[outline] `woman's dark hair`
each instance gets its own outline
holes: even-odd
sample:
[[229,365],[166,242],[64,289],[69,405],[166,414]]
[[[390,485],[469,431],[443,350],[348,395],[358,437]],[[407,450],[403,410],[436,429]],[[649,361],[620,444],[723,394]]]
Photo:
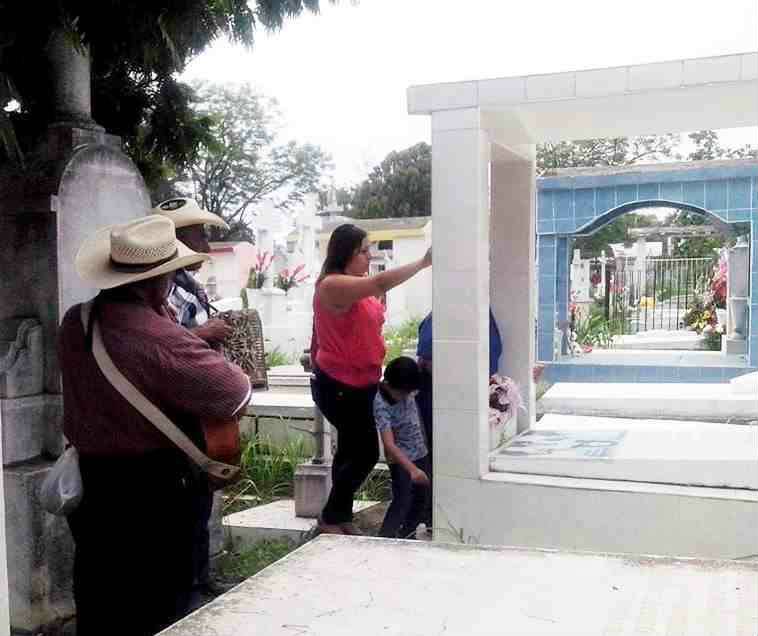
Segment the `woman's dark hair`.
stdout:
[[411,392],[419,389],[421,382],[420,372],[416,361],[411,358],[402,356],[392,360],[385,369],[384,376],[385,382],[392,388],[402,391]]
[[326,257],[318,280],[321,281],[328,275],[336,273],[344,273],[345,269],[357,250],[360,249],[362,242],[367,237],[367,233],[362,229],[352,224],[344,224],[339,226],[333,231],[328,244]]

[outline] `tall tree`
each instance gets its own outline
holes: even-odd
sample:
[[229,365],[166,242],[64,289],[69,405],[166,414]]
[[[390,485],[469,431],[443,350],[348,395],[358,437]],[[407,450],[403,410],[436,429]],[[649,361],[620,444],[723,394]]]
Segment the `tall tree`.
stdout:
[[634,137],[601,138],[541,144],[537,146],[537,168],[539,174],[544,174],[556,169],[575,167],[607,167],[628,165],[643,162],[652,162],[670,158],[680,158],[674,151],[680,140],[679,135],[668,134]]
[[427,216],[431,215],[431,145],[422,142],[401,151],[393,151],[378,165],[373,168],[367,179],[354,190],[351,203],[351,214],[358,218],[373,218]]
[[201,146],[184,175],[186,182],[177,184],[178,189],[195,197],[204,208],[223,217],[231,227],[229,231],[214,230],[214,238],[228,240],[252,240],[252,233],[249,224],[257,204],[264,198],[270,197],[276,199],[280,208],[285,209],[294,203],[302,201],[305,193],[317,191],[323,172],[330,167],[329,158],[318,146],[290,141],[283,144],[277,144],[277,123],[281,117],[275,100],[257,95],[249,84],[225,85],[198,83],[195,87],[198,100],[196,107],[198,117],[209,119],[212,142]]
[[627,243],[631,241],[628,230],[632,228],[656,226],[660,224],[655,215],[629,212],[609,223],[590,236],[584,237],[579,237],[574,240],[574,249],[580,249],[584,259],[601,256],[601,251],[605,251],[607,257],[612,255],[611,244]]
[[[295,17],[305,10],[317,13],[320,0],[262,0],[256,3],[240,0],[49,0],[44,2],[0,1],[0,161],[17,160],[21,154],[32,149],[53,118],[54,107],[49,89],[50,73],[46,49],[53,32],[63,28],[74,43],[88,45],[92,56],[93,118],[110,132],[121,136],[149,184],[165,176],[166,164],[182,167],[191,160],[199,145],[207,142],[208,121],[194,117],[191,91],[175,79],[188,61],[216,39],[224,37],[251,47],[258,29],[279,29],[286,18]],[[16,112],[6,115],[4,108],[13,101],[19,103]]]
[[753,146],[748,144],[737,148],[726,148],[721,145],[717,132],[710,130],[694,131],[688,135],[689,138],[694,145],[694,149],[688,154],[687,159],[691,161],[729,159],[754,158],[758,158],[758,147]]

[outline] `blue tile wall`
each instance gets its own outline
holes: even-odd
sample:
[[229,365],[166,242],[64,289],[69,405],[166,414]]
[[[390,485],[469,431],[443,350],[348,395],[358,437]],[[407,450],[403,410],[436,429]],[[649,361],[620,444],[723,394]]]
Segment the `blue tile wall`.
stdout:
[[732,179],[727,182],[728,195],[727,206],[729,210],[742,209],[746,209],[750,208],[751,179],[746,178]]
[[660,198],[663,200],[680,202],[683,201],[683,183],[662,183],[660,186]]
[[659,194],[659,184],[651,183],[653,184],[639,184],[639,190],[638,194],[640,200],[653,200],[661,198]]
[[638,191],[638,186],[634,185],[622,185],[617,187],[617,206],[622,205],[622,204],[639,200]]
[[595,214],[595,189],[579,189],[575,191],[575,202],[574,206],[576,218],[592,218]]
[[596,196],[596,211],[598,215],[600,215],[615,207],[616,207],[616,201],[615,188],[606,187],[608,188],[598,188]]
[[554,191],[550,190],[546,191],[538,191],[537,214],[538,220],[552,220],[554,217],[553,205]]
[[750,221],[752,216],[754,212],[748,209],[734,210],[729,209],[726,220],[730,222],[741,222]]
[[[758,167],[753,164],[705,167],[628,174],[540,178],[537,183],[537,218],[539,274],[538,349],[540,357],[552,358],[554,319],[565,320],[568,314],[570,239],[577,230],[590,226],[598,227],[620,214],[620,206],[642,200],[662,200],[686,203],[705,210],[727,222],[752,222],[752,254],[750,288],[751,304],[749,359],[752,366],[758,366]],[[555,373],[566,375],[579,372],[583,380],[593,377],[599,381],[680,381],[703,382],[741,373],[741,369],[709,369],[663,367],[659,369],[629,366],[616,368],[606,367],[595,372],[573,371],[558,367]]]
[[727,182],[719,181],[721,182],[705,182],[705,203],[704,207],[709,210],[714,212],[719,211],[726,210],[728,206],[727,201]]
[[703,182],[696,181],[696,182],[683,183],[683,202],[698,206],[699,207],[704,207],[705,201],[704,186]]
[[554,199],[554,203],[555,219],[572,219],[574,215],[573,212],[573,198],[571,190],[561,190],[555,192]]
[[637,383],[649,383],[653,382],[664,383],[724,383],[735,377],[756,371],[755,366],[747,367],[719,367],[709,368],[664,366],[660,367],[637,366],[633,365],[621,366],[576,364],[566,361],[548,362],[544,374],[545,379],[550,382]]
[[537,225],[537,230],[539,235],[546,234],[550,234],[555,232],[555,221],[551,220],[538,220]]

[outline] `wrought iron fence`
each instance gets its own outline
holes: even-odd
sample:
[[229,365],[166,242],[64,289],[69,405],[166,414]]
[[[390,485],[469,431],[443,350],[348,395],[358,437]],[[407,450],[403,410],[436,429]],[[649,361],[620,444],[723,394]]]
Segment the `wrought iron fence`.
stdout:
[[605,304],[605,318],[615,327],[613,332],[626,335],[652,330],[679,330],[685,327],[683,318],[690,309],[701,300],[709,285],[717,258],[647,258],[641,267],[633,261],[629,262],[619,261],[615,269],[606,275]]

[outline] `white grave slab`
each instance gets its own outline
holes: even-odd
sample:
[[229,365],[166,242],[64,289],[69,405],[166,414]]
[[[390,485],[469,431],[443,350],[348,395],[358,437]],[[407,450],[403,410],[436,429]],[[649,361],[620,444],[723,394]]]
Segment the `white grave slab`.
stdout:
[[749,426],[651,421],[641,422],[623,419],[545,415],[533,430],[521,434],[492,456],[491,466],[494,471],[695,486],[758,490],[758,426]]
[[551,413],[643,418],[678,419],[691,419],[709,421],[748,420],[758,420],[758,395],[735,392],[729,384],[683,383],[649,383],[645,384],[627,383],[557,383],[546,392],[541,399],[542,410]]
[[439,634],[446,636],[598,636],[616,634],[754,636],[758,629],[758,563],[588,554],[349,537],[323,536],[305,545],[164,632],[162,636],[192,636],[203,634],[218,636],[426,636]]

